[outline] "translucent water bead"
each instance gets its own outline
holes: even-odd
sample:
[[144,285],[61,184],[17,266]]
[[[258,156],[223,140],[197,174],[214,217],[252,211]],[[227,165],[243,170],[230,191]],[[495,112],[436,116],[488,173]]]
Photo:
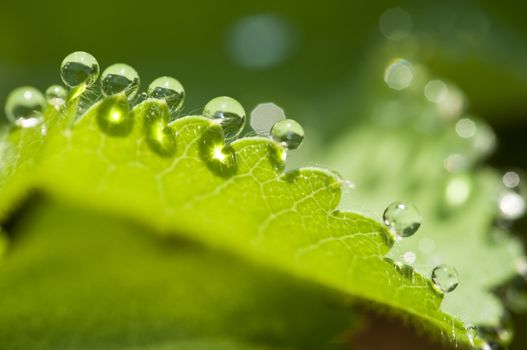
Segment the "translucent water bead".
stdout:
[[393,230],[398,237],[408,237],[413,235],[419,228],[421,224],[421,216],[417,208],[413,204],[406,202],[394,202],[387,207],[383,215],[383,220],[386,226]]
[[136,70],[130,66],[125,64],[114,64],[105,69],[101,76],[101,90],[104,95],[108,96],[120,93],[124,93],[131,100],[137,93],[139,88],[140,80],[139,76]]
[[5,107],[5,112],[7,117],[10,122],[17,126],[24,127],[32,127],[39,124],[42,120],[42,112],[46,106],[46,100],[40,91],[33,87],[25,86],[27,87],[20,87],[12,91],[8,96]]
[[63,81],[68,87],[75,87],[82,84],[91,85],[96,81],[99,75],[99,65],[96,59],[91,54],[80,51],[69,54],[63,61],[60,68],[60,74]]
[[148,96],[152,98],[160,99],[165,100],[169,108],[171,113],[174,113],[181,109],[183,105],[185,97],[185,91],[181,83],[177,80],[171,77],[165,76],[156,79],[149,85],[148,90]]
[[301,125],[297,122],[291,119],[284,119],[274,124],[271,130],[271,136],[275,141],[279,143],[286,148],[292,150],[299,148],[303,141],[304,137],[304,131]]
[[238,101],[230,97],[223,96],[221,97],[216,97],[207,103],[203,111],[203,115],[207,117],[215,120],[222,126],[224,133],[226,139],[231,139],[237,137],[244,128],[246,120],[246,114],[244,109]]

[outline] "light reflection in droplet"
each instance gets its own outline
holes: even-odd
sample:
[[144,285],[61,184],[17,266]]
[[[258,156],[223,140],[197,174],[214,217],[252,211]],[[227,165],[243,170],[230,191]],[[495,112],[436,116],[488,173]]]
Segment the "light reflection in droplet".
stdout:
[[384,80],[389,87],[396,90],[402,90],[410,86],[414,77],[414,70],[411,64],[407,61],[401,58],[397,58],[386,68],[384,76]]
[[252,111],[250,115],[250,124],[254,131],[259,135],[269,135],[271,128],[278,122],[286,118],[285,115],[284,110],[275,104],[273,103],[261,103],[255,107]]
[[290,22],[283,18],[275,15],[265,14],[241,18],[228,30],[227,35],[226,49],[229,55],[234,62],[246,68],[253,69],[260,69],[267,68],[278,65],[287,59],[295,49],[296,43],[296,32]]
[[390,8],[383,13],[380,18],[379,27],[380,30],[386,38],[396,41],[401,40],[409,36],[411,32],[413,26],[413,22],[410,14],[406,11],[400,8]]
[[502,180],[504,185],[508,188],[512,189],[519,186],[520,182],[520,177],[516,172],[512,171],[508,171],[503,175]]
[[463,118],[458,121],[455,126],[456,132],[460,137],[467,139],[473,137],[476,133],[477,130],[476,123],[472,120],[468,118]]
[[448,93],[448,87],[445,83],[440,80],[430,80],[425,86],[424,90],[424,94],[427,99],[431,102],[435,103],[439,103],[443,101],[447,97]]
[[500,196],[498,204],[499,210],[502,217],[506,219],[513,220],[520,218],[525,212],[525,201],[523,197],[519,194],[513,191],[506,191]]

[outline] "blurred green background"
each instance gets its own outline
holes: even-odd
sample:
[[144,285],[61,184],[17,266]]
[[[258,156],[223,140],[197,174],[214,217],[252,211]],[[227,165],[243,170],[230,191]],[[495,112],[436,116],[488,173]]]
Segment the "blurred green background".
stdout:
[[[182,81],[187,93],[185,112],[199,111],[210,98],[220,95],[234,96],[243,104],[249,113],[260,102],[274,102],[305,126],[307,136],[305,148],[296,156],[299,162],[323,162],[322,149],[355,124],[367,117],[364,111],[375,102],[375,87],[383,81],[384,67],[388,59],[401,56],[426,66],[431,75],[440,77],[457,84],[466,95],[469,112],[484,118],[494,127],[499,141],[497,151],[489,162],[500,169],[527,168],[527,87],[527,27],[524,22],[527,5],[488,1],[388,1],[362,2],[340,1],[310,2],[282,1],[173,1],[125,2],[94,0],[75,3],[51,0],[35,2],[5,1],[0,8],[0,98],[4,101],[10,90],[19,85],[34,85],[41,89],[60,81],[58,70],[62,58],[72,51],[83,50],[91,53],[98,59],[102,69],[113,63],[124,62],[133,66],[140,73],[143,89],[158,75],[171,75]],[[518,318],[517,339],[512,348],[525,349],[527,320]],[[381,21],[381,17],[390,8],[401,8],[405,15]],[[514,228],[526,241],[527,222],[521,219]]]

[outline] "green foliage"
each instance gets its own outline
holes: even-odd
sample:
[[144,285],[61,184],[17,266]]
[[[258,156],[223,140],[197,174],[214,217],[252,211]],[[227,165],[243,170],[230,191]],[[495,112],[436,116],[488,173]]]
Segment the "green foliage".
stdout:
[[[46,129],[32,128],[9,130],[4,137],[2,163],[2,183],[5,194],[1,204],[4,214],[15,205],[21,195],[35,188],[51,196],[124,217],[147,226],[164,236],[180,235],[205,243],[262,265],[365,301],[387,306],[402,317],[410,317],[417,325],[458,344],[470,345],[471,340],[460,317],[465,313],[448,313],[439,309],[443,296],[434,290],[427,274],[401,268],[384,259],[393,243],[392,236],[383,225],[363,215],[336,210],[340,202],[342,179],[331,172],[316,168],[305,168],[283,174],[283,149],[271,140],[259,137],[243,138],[225,146],[221,129],[212,120],[199,116],[187,116],[169,123],[168,108],[164,102],[148,100],[129,111],[123,94],[99,101],[80,118],[76,116],[77,105],[73,103],[63,112],[48,108],[45,115]],[[57,290],[68,294],[64,298],[74,304],[77,289],[69,290],[69,275],[49,275],[42,281],[43,287],[38,297],[56,298]],[[26,257],[6,264],[6,282],[18,276],[19,264],[28,265]],[[19,308],[6,308],[0,317],[6,324],[24,317]],[[58,257],[64,262],[71,258],[73,265],[90,266],[90,256],[80,257],[74,254]],[[68,215],[64,214],[64,221],[47,222],[46,227],[83,225],[67,222]],[[174,315],[198,319],[202,316],[174,307]],[[17,305],[18,294],[5,287],[5,297],[11,297],[10,305]],[[108,265],[117,274],[121,266],[109,256]],[[85,228],[104,232],[105,223]],[[46,248],[28,241],[29,251]],[[106,322],[104,315],[94,315],[94,323]],[[111,335],[114,339],[127,336],[124,330]],[[474,284],[466,288],[479,293],[480,286]],[[146,271],[141,278],[162,278],[159,273],[149,277]],[[148,290],[150,284],[146,283],[136,288]],[[197,260],[206,260],[207,253],[201,253]],[[94,284],[103,284],[96,273]],[[119,314],[116,319],[123,320],[127,315]],[[197,266],[193,276],[201,276]],[[60,241],[58,237],[50,237],[51,242]],[[64,283],[64,288],[50,287]],[[87,305],[77,305],[79,312]],[[141,290],[152,298],[151,291]],[[42,235],[48,229],[38,228]],[[199,289],[188,294],[201,294]],[[46,333],[46,325],[38,331]],[[125,247],[125,243],[110,244]]]

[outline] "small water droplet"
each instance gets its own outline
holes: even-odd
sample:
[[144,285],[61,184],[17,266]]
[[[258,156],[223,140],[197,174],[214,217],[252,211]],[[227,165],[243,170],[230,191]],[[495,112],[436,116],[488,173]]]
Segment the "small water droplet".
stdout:
[[203,115],[217,121],[219,125],[223,128],[225,137],[228,140],[237,137],[241,132],[245,125],[246,119],[245,111],[239,102],[232,98],[224,96],[220,97],[216,97],[207,103],[203,111]]
[[77,51],[66,56],[61,65],[60,70],[60,74],[63,81],[66,85],[72,88],[81,85],[92,85],[97,79],[99,75],[99,65],[96,59],[91,54],[81,51]]
[[101,101],[101,103],[97,108],[97,122],[102,131],[112,136],[127,136],[132,130],[134,121],[133,114],[129,112],[129,107],[127,99],[124,94],[118,94],[109,97]]
[[6,115],[9,121],[15,125],[24,128],[36,126],[42,122],[42,112],[46,105],[46,100],[40,91],[33,87],[26,86],[24,87],[20,87],[12,91],[7,98],[5,108]]
[[476,326],[472,325],[467,325],[465,329],[467,333],[467,336],[471,345],[474,346],[475,344],[475,339],[478,335],[478,330]]
[[170,118],[170,113],[167,104],[156,100],[150,100],[140,105],[140,114],[145,115],[144,126],[146,141],[150,148],[159,155],[165,157],[169,157],[175,155],[177,149],[176,136],[175,131],[171,128],[168,125]]
[[127,64],[113,64],[104,70],[101,76],[101,90],[104,95],[108,96],[120,93],[124,93],[130,100],[137,94],[140,82],[139,76],[136,70]]
[[181,83],[177,80],[172,77],[164,76],[156,79],[149,85],[148,90],[148,95],[153,98],[165,100],[170,110],[170,113],[173,115],[180,110],[183,105],[185,97],[185,91]]
[[421,216],[417,208],[413,204],[406,202],[394,202],[387,207],[383,215],[383,220],[386,226],[393,230],[397,237],[408,237],[413,235],[419,228],[421,224]]
[[395,90],[402,90],[409,87],[414,77],[414,71],[412,66],[409,62],[403,59],[399,58],[391,63],[385,70],[384,79],[387,85],[391,88]]
[[445,293],[451,292],[457,288],[459,282],[458,279],[458,273],[456,269],[448,265],[443,264],[438,266],[433,269],[431,277],[434,284],[439,290]]
[[232,146],[224,144],[223,129],[217,125],[213,125],[204,131],[199,144],[199,153],[201,158],[210,170],[217,175],[226,178],[235,174],[237,170],[237,162],[235,150]]
[[303,141],[304,137],[304,130],[301,125],[297,122],[291,119],[285,119],[278,122],[272,127],[271,131],[271,135],[273,139],[287,149],[293,150],[299,148]]
[[56,108],[58,108],[64,105],[66,101],[67,97],[67,92],[65,88],[63,86],[59,85],[51,85],[46,89],[45,94],[46,99],[48,103]]

